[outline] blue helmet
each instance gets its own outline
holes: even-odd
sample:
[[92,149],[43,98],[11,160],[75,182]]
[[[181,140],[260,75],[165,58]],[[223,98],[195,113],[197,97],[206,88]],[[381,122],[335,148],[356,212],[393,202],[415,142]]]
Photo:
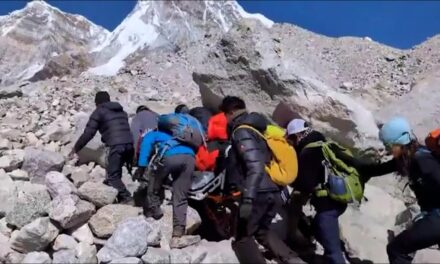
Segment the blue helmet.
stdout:
[[400,117],[396,117],[391,119],[391,120],[384,124],[380,130],[379,135],[380,140],[386,145],[406,145],[410,143],[412,139],[411,128],[409,124],[405,118]]

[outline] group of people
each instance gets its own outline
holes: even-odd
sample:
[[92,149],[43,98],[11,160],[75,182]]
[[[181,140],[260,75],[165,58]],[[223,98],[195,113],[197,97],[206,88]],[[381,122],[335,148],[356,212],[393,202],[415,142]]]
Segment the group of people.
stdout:
[[[301,252],[295,253],[271,228],[272,221],[282,206],[290,210],[289,231],[296,233],[303,206],[308,202],[315,208],[316,213],[310,226],[314,238],[324,247],[324,257],[328,263],[345,263],[338,219],[347,209],[347,202],[336,199],[328,188],[329,183],[328,151],[323,151],[323,145],[330,146],[331,154],[347,167],[355,171],[363,187],[370,178],[395,172],[408,178],[410,187],[414,192],[422,211],[409,228],[390,240],[387,249],[390,263],[411,263],[415,251],[440,244],[440,156],[436,151],[440,145],[439,139],[430,137],[430,148],[421,145],[413,134],[409,123],[404,118],[394,118],[381,126],[379,137],[393,158],[384,163],[366,162],[350,155],[337,144],[330,144],[331,140],[312,128],[304,119],[291,119],[285,130],[285,139],[297,153],[298,170],[296,179],[289,185],[293,190],[287,203],[282,199],[288,188],[275,183],[268,174],[267,166],[273,159],[273,154],[263,135],[271,122],[264,115],[247,111],[246,103],[240,98],[231,95],[224,98],[217,114],[212,116],[198,115],[200,109],[190,109],[183,104],[176,107],[174,115],[191,116],[198,120],[205,135],[204,143],[199,148],[184,143],[158,124],[159,115],[144,106],[139,107],[131,125],[121,105],[111,101],[107,92],[98,92],[95,99],[97,108],[92,114],[83,134],[75,145],[71,155],[79,152],[94,136],[99,131],[105,144],[109,148],[106,183],[118,190],[118,203],[131,203],[132,199],[121,179],[123,164],[138,166],[132,178],[147,181],[144,209],[145,216],[160,219],[163,215],[161,205],[164,198],[163,185],[168,178],[172,179],[173,230],[170,248],[182,247],[181,238],[186,236],[186,217],[188,205],[188,194],[196,170],[209,169],[226,175],[227,192],[239,191],[238,208],[233,224],[234,236],[232,246],[240,263],[266,263],[256,241],[263,246],[281,263],[303,263]],[[215,163],[212,167],[199,159],[201,151],[209,152],[215,149]]]

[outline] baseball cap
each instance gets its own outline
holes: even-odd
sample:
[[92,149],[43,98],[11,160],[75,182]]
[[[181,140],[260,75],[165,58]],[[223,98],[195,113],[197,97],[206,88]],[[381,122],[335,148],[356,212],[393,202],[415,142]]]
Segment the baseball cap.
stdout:
[[290,121],[287,127],[287,133],[289,136],[295,134],[303,132],[307,130],[308,129],[308,125],[306,121],[302,119],[294,119]]

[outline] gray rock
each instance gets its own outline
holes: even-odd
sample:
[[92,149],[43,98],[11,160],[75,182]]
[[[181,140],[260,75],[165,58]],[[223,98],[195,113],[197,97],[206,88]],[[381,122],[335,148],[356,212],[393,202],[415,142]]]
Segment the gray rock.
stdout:
[[124,257],[135,257],[142,256],[146,251],[148,246],[147,239],[148,234],[151,232],[151,227],[146,221],[144,216],[139,216],[126,219],[117,226],[117,228],[113,234],[102,249],[98,253],[98,260],[105,262],[109,262],[117,256]]
[[193,236],[191,235],[188,235],[177,238],[172,238],[170,244],[170,248],[179,249],[194,245],[200,242],[201,241],[201,237],[198,235]]
[[27,182],[16,182],[17,190],[12,198],[13,202],[12,208],[6,215],[6,219],[7,223],[20,228],[38,218],[47,215],[50,202],[50,196],[46,189],[45,185],[34,184]]
[[51,202],[49,215],[51,219],[56,221],[65,229],[71,228],[83,224],[89,220],[92,215],[96,212],[94,205],[86,201],[79,199],[79,197],[75,195],[61,195],[63,196],[58,196]]
[[111,261],[110,264],[142,264],[142,260],[138,258],[132,257],[127,257],[129,258],[124,258],[116,259]]
[[99,208],[106,205],[111,204],[114,202],[117,196],[118,192],[115,188],[109,186],[102,183],[86,182],[79,189],[79,195],[81,198],[90,202],[97,206]]
[[13,181],[7,174],[4,170],[0,169],[0,201],[4,201],[0,204],[0,216],[5,216],[13,207],[14,199],[16,196],[15,194],[17,190],[16,185]]
[[61,154],[54,152],[38,149],[31,147],[25,148],[25,155],[23,164],[22,169],[28,172],[32,183],[37,183],[44,184],[46,174],[51,171],[61,171],[64,165],[65,160]]
[[71,236],[75,238],[77,241],[86,243],[92,245],[94,240],[93,234],[92,233],[87,223],[84,224],[79,227],[75,228],[74,228],[69,232]]
[[54,171],[53,171],[46,173],[45,180],[45,184],[49,192],[49,193],[53,199],[58,196],[60,195],[64,195],[77,194],[77,190],[73,183],[68,180],[62,173]]
[[102,183],[105,179],[106,175],[106,170],[102,167],[98,165],[99,166],[94,167],[90,173],[90,178],[92,182],[98,182]]
[[30,180],[29,177],[28,173],[26,171],[19,169],[18,169],[9,173],[9,175],[13,180],[28,181]]
[[170,252],[170,263],[176,263],[174,264],[183,263],[191,263],[191,255],[186,252],[186,251],[178,249],[172,249]]
[[46,249],[49,244],[58,236],[59,231],[57,227],[51,223],[48,217],[40,218],[35,220],[18,231],[14,231],[11,236],[10,242],[11,244],[11,248],[16,250],[22,253],[28,253],[34,251],[40,251]]
[[59,263],[74,264],[79,263],[77,258],[76,257],[76,253],[75,249],[67,249],[65,250],[61,250],[53,253],[53,263]]
[[0,219],[0,234],[1,234],[7,237],[10,237],[12,232],[12,228],[9,226],[8,225],[5,218],[1,218],[3,219]]
[[16,97],[21,97],[24,95],[19,87],[8,86],[10,87],[5,87],[1,89],[0,90],[0,99],[4,99]]
[[[32,264],[51,264],[52,262],[52,261],[49,255],[45,252],[31,252],[27,254],[26,254],[22,260],[21,263]],[[56,263],[58,262],[53,261]]]
[[95,245],[91,245],[87,243],[83,242],[81,242],[77,245],[76,250],[76,256],[78,260],[78,263],[88,263],[93,264],[98,263],[97,254],[97,250]]
[[78,243],[74,238],[70,236],[65,234],[60,234],[55,240],[52,247],[54,251],[57,251],[69,249],[76,249]]
[[150,233],[148,234],[147,238],[147,242],[150,248],[151,247],[160,247],[161,240],[162,236],[161,230],[157,229],[152,229]]
[[93,215],[89,221],[89,225],[92,231],[97,237],[104,238],[110,237],[116,229],[116,226],[125,219],[138,216],[143,211],[139,208],[127,205],[117,204],[111,204],[103,207],[99,209],[95,215]]
[[86,165],[81,165],[83,166],[73,168],[73,169],[70,175],[70,178],[73,182],[76,187],[79,188],[81,185],[90,180],[89,169]]
[[59,116],[52,122],[46,127],[44,129],[44,134],[43,138],[46,142],[53,141],[60,141],[64,143],[70,138],[66,137],[70,134],[71,130],[70,126],[72,125],[66,120],[65,116]]
[[21,168],[22,165],[24,161],[24,157],[25,153],[23,150],[19,149],[13,149],[15,150],[10,150],[4,151],[1,157],[0,158],[0,169],[4,169],[7,173],[8,172]]
[[22,263],[23,258],[24,260],[25,255],[21,253],[14,251],[13,251],[8,254],[7,255],[5,259],[5,263]]
[[193,262],[195,257],[196,258],[203,256],[207,253],[205,257],[200,263],[239,263],[234,251],[232,249],[231,244],[231,240],[225,240],[218,242],[210,242],[203,240],[200,244],[183,249],[184,251],[191,252],[192,260]]
[[8,150],[9,149],[12,147],[12,144],[8,139],[4,138],[0,138],[0,151],[4,150]]
[[150,248],[152,247],[148,248],[146,253],[142,256],[142,259],[145,264],[167,264],[171,263],[170,252],[160,248]]

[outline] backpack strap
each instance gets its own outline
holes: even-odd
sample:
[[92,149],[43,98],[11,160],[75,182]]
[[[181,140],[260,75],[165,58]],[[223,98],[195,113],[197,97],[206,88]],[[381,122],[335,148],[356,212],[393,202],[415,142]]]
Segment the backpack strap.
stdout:
[[240,129],[249,129],[251,130],[264,139],[265,139],[265,137],[260,131],[253,127],[248,125],[241,125],[234,129],[234,130],[232,134],[233,137],[235,133],[235,132]]

